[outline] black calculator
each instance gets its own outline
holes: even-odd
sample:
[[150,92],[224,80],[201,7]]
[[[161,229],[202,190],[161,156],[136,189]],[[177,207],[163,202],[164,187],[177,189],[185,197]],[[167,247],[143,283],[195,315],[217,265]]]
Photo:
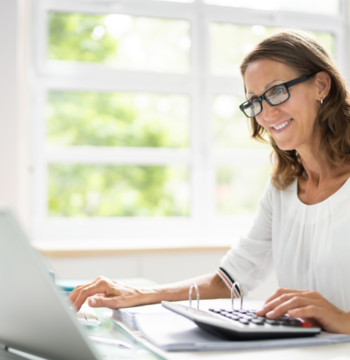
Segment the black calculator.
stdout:
[[207,310],[201,310],[170,302],[162,301],[162,306],[193,321],[199,327],[211,333],[230,340],[249,340],[270,339],[314,336],[320,333],[321,329],[299,319],[293,318],[286,315],[274,320],[267,319],[266,317],[260,317],[256,315],[255,310],[232,310],[211,308]]

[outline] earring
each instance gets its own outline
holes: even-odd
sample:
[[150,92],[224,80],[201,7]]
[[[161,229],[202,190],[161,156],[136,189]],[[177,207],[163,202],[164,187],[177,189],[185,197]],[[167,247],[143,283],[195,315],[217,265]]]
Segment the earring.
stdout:
[[325,95],[323,95],[323,99],[320,100],[320,102],[322,105],[325,97]]

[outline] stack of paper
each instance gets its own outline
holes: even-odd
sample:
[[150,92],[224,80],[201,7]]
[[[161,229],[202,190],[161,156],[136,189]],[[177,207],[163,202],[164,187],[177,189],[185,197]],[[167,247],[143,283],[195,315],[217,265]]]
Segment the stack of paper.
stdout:
[[[133,307],[114,310],[113,312],[113,316],[124,323],[132,329],[137,331],[136,314],[148,314],[169,313],[169,310],[166,309],[159,304],[153,304],[155,305],[150,305]],[[213,300],[200,300],[200,309],[207,310],[211,307],[229,309],[231,306],[231,299],[217,299]],[[245,304],[245,308],[256,309],[261,307],[263,303],[261,301],[247,300]],[[181,301],[176,303],[182,304],[188,306],[190,302],[186,301]],[[193,301],[191,306],[196,307],[197,305],[196,301]],[[239,300],[236,300],[236,307],[238,307]]]
[[135,315],[138,314],[149,314],[166,313],[169,311],[168,310],[162,307],[161,304],[153,304],[155,305],[140,306],[127,308],[119,309],[113,311],[113,316],[124,323],[132,329],[135,330],[139,329],[137,327]]
[[258,349],[309,346],[341,343],[350,341],[350,335],[334,334],[323,332],[319,335],[313,337],[265,340],[233,341],[226,340],[201,329],[191,321],[183,317],[170,312],[160,314],[140,314],[136,315],[136,320],[141,334],[149,341],[158,347],[166,351],[231,350]]

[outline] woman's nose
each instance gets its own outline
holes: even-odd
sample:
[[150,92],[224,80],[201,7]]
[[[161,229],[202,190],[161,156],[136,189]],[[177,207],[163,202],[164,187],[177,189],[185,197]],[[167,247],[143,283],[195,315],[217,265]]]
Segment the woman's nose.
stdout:
[[260,114],[258,114],[264,118],[264,120],[274,120],[274,118],[278,115],[279,111],[279,110],[278,106],[273,106],[268,103],[264,100],[263,99],[262,106],[262,110]]

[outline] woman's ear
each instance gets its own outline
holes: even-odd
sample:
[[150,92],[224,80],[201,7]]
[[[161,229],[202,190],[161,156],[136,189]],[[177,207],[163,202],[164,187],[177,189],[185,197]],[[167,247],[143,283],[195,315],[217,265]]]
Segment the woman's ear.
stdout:
[[327,97],[331,87],[331,78],[329,74],[325,71],[321,71],[316,74],[315,81],[316,88],[317,94],[317,98],[319,101],[319,99]]

